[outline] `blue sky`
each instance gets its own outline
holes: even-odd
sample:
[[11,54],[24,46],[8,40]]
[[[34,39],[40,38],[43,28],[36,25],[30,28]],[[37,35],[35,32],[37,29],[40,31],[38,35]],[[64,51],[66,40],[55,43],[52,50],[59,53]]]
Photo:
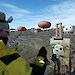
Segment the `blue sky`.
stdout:
[[75,25],[75,0],[3,0],[1,1],[0,2],[0,11],[2,11],[6,13],[6,19],[8,19],[8,17],[13,16],[14,20],[13,21],[10,25],[10,28],[16,28],[18,26],[25,26],[27,28],[31,28],[35,27],[33,28],[38,28],[38,22],[43,20],[48,21],[50,21],[52,25],[51,27],[55,27],[55,24],[59,22],[62,22],[64,26],[65,25]]

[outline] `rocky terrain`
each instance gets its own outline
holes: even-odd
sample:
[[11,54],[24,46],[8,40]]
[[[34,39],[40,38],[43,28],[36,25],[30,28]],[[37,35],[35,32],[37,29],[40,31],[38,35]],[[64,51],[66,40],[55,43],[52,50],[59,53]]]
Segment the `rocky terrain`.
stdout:
[[[50,43],[50,38],[56,34],[54,33],[50,30],[51,31],[45,31],[36,33],[28,31],[23,31],[19,32],[21,31],[10,32],[9,40],[8,43],[10,47],[13,47],[14,45],[14,43],[18,42],[19,46],[19,47],[18,51],[21,56],[29,63],[33,62],[33,60],[37,55],[41,47],[44,46],[46,48],[47,52],[47,58],[51,61],[51,65],[47,66],[45,73],[45,75],[52,75],[53,69],[52,65],[53,67],[53,62],[49,59],[51,59],[50,55],[51,57]],[[72,61],[72,67],[75,68],[75,63],[74,65],[75,60],[74,55],[75,57],[75,32],[71,33],[63,33],[63,37],[70,38],[71,40],[71,51],[72,57],[71,55]]]

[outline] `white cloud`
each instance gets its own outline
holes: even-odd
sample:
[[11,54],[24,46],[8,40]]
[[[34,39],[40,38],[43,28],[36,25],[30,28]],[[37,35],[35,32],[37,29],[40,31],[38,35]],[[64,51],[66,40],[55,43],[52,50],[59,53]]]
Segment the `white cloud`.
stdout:
[[29,28],[34,27],[39,27],[37,26],[39,21],[46,20],[51,22],[53,24],[51,25],[55,27],[55,24],[58,22],[62,22],[64,26],[65,25],[75,25],[75,1],[71,0],[67,0],[63,2],[58,4],[52,5],[48,5],[47,7],[43,8],[42,9],[38,11],[34,11],[34,15],[31,11],[24,9],[23,9],[11,4],[6,4],[2,5],[5,6],[5,7],[10,9],[12,11],[10,12],[14,12],[10,14],[12,15],[12,14],[16,17],[14,18],[18,18],[16,19],[15,20],[12,24],[12,28],[13,26],[16,27],[19,25],[24,25]]
[[29,14],[30,12],[30,11],[23,9],[11,4],[6,4],[8,3],[2,5],[6,7],[7,7],[11,9],[12,9],[13,12],[20,13],[25,13]]
[[1,6],[5,7],[7,11],[5,12],[8,12],[8,16],[10,14],[14,16],[16,18],[22,18],[22,17],[31,13],[30,11],[19,7],[12,4],[4,3],[5,4],[1,4]]
[[63,2],[58,4],[53,5],[49,5],[41,10],[40,13],[46,17],[46,18],[50,18],[51,21],[54,27],[54,23],[56,23],[60,21],[61,22],[64,24],[73,25],[75,25],[75,1],[73,0],[67,0]]
[[53,5],[54,6],[49,5],[41,11],[43,12],[43,13],[52,15],[53,16],[58,16],[56,15],[60,16],[60,15],[64,16],[71,15],[75,13],[75,9],[74,11],[75,7],[75,1],[73,2],[72,0],[70,1],[66,1],[62,3]]
[[44,20],[50,21],[52,23],[52,27],[55,27],[55,24],[59,22],[62,22],[64,26],[65,25],[75,25],[75,0],[74,2],[72,1],[66,1],[64,2],[59,4],[51,5],[53,6],[50,5],[44,8],[38,12],[37,13],[37,14],[31,16],[27,16],[26,19],[22,19],[20,23],[21,25],[21,23],[24,24],[28,25],[28,28],[30,24],[30,27],[39,27],[37,26],[39,21]]
[[[30,22],[37,26],[38,22],[42,20],[46,20],[51,22],[53,27],[55,27],[55,24],[59,22],[62,22],[64,26],[65,25],[75,25],[75,1],[68,0],[66,1],[65,1],[61,3],[53,5],[50,5],[46,7],[41,10],[35,15],[31,16],[27,18],[26,23],[29,21]],[[39,13],[39,14],[38,15],[38,13]],[[25,21],[24,20],[24,22],[25,22]]]

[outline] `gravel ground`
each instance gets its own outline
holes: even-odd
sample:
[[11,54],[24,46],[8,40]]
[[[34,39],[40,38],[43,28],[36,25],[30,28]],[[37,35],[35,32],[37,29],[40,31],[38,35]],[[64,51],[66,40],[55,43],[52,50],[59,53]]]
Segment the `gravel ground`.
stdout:
[[[46,48],[47,52],[47,58],[51,61],[51,65],[47,66],[45,73],[45,75],[52,75],[53,71],[53,62],[49,59],[51,59],[50,55],[51,57],[50,43],[50,37],[54,36],[54,33],[52,31],[48,31],[40,32],[36,33],[28,31],[24,31],[20,32],[21,31],[17,31],[15,32],[11,32],[9,37],[8,44],[10,47],[14,47],[15,43],[17,43],[18,41],[19,46],[19,50],[18,51],[21,56],[25,59],[26,59],[28,63],[31,63],[33,60],[37,55],[39,51],[39,49],[43,46]],[[75,60],[74,55],[75,57],[75,32],[73,33],[63,33],[63,37],[70,38],[71,40],[71,50],[72,58],[71,56],[72,60],[72,67],[75,68],[75,63],[74,65]]]

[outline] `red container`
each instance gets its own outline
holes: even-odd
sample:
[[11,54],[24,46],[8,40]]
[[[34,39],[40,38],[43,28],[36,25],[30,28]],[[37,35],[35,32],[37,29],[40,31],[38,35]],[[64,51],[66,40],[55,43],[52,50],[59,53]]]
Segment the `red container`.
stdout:
[[47,28],[51,27],[51,23],[47,21],[42,21],[38,23],[38,26],[41,28]]
[[22,26],[19,26],[15,29],[18,31],[26,31],[27,30],[26,27]]

